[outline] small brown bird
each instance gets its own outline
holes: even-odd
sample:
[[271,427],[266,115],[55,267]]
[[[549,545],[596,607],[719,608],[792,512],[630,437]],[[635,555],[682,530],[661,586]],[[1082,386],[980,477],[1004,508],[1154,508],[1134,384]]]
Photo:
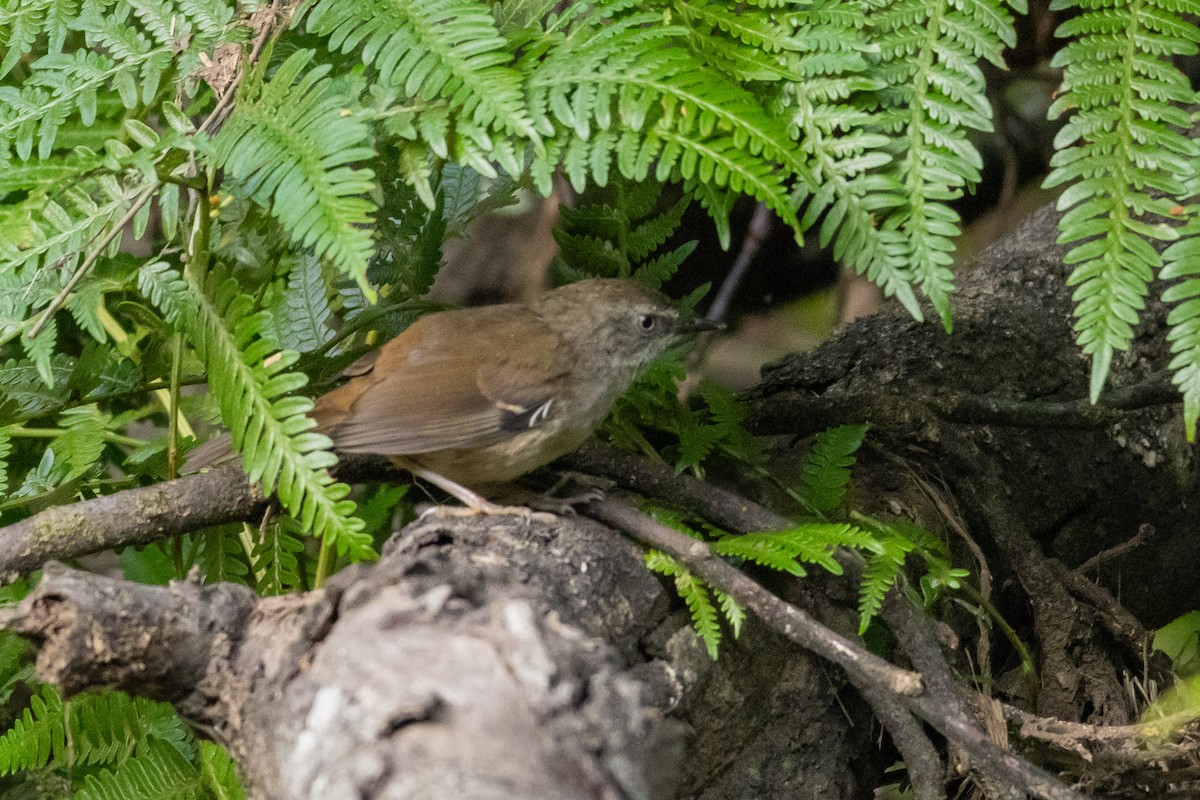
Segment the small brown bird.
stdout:
[[[459,499],[477,513],[503,513],[511,510],[491,503],[469,487],[507,482],[579,448],[642,369],[668,346],[687,333],[719,327],[702,319],[684,324],[664,296],[632,281],[594,278],[547,291],[527,305],[508,304],[433,313],[418,320],[405,331],[348,369],[349,382],[317,398],[311,416],[340,452],[380,454]],[[218,447],[203,446],[189,461],[190,470],[220,461]]]

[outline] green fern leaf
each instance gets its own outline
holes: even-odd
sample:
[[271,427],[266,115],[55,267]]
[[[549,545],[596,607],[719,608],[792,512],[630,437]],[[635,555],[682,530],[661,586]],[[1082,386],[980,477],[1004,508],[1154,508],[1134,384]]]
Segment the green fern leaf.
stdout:
[[79,790],[73,795],[72,800],[202,800],[206,795],[199,771],[177,750],[167,745],[155,745],[147,748],[136,756],[125,759],[109,768],[86,776]]
[[44,686],[30,698],[29,704],[7,732],[0,736],[0,774],[5,775],[44,768],[53,760],[61,759],[66,751],[64,708],[61,696],[52,687]]
[[25,415],[33,415],[60,407],[66,400],[68,382],[76,367],[76,359],[57,352],[51,359],[52,385],[48,385],[41,377],[31,361],[12,359],[0,366],[0,396],[16,403],[21,413]]
[[731,596],[714,587],[713,592],[719,603],[722,614],[728,623],[735,639],[739,638],[742,628],[747,617],[746,609]]
[[270,209],[298,245],[312,249],[364,286],[368,262],[373,250],[369,225],[375,206],[366,196],[374,189],[373,172],[350,165],[375,157],[369,142],[369,128],[354,114],[346,111],[347,100],[327,76],[329,65],[311,66],[312,51],[297,51],[283,63],[256,98],[241,101],[213,143],[213,161],[240,182],[239,193]]
[[315,350],[330,340],[334,333],[329,324],[333,314],[326,292],[327,285],[320,260],[310,255],[302,255],[290,260],[291,264],[288,274],[286,290],[280,293],[278,300],[271,308],[281,346],[287,349],[305,353]]
[[215,743],[206,740],[200,742],[200,757],[201,779],[205,789],[212,800],[244,800],[245,794],[237,775],[236,766],[226,750]]
[[292,394],[308,382],[303,373],[286,371],[299,357],[294,351],[278,351],[268,332],[272,325],[269,312],[252,313],[254,301],[241,292],[235,281],[214,270],[204,287],[162,266],[138,274],[143,292],[180,326],[207,366],[210,387],[220,404],[222,419],[230,430],[233,447],[241,453],[249,479],[277,492],[283,505],[307,529],[337,546],[338,552],[359,559],[373,556],[368,535],[362,534],[362,522],[353,517],[354,502],[346,499],[350,487],[333,481],[326,470],[337,460],[329,451],[329,438],[310,431],[315,424],[305,416],[312,407],[312,400]]
[[303,530],[291,517],[283,517],[275,520],[268,526],[252,553],[253,570],[257,578],[257,591],[262,596],[272,596],[303,588],[297,554],[304,551]]
[[689,609],[695,631],[704,644],[712,660],[717,658],[722,634],[717,611],[710,598],[707,585],[700,579],[695,577],[672,557],[659,551],[648,551],[645,557],[647,569],[674,579],[676,591]]
[[746,559],[770,568],[802,577],[807,574],[801,563],[816,564],[833,574],[842,575],[842,568],[833,555],[838,548],[846,548],[875,553],[883,552],[876,535],[857,526],[843,523],[823,523],[807,522],[785,530],[723,536],[712,546],[718,554]]
[[52,360],[57,344],[57,326],[54,319],[50,319],[39,334],[33,338],[26,336],[21,336],[21,343],[26,355],[34,365],[40,377],[49,387],[53,388],[54,375],[52,368]]
[[[0,428],[0,497],[5,494],[9,485],[9,458],[12,452],[12,440],[7,427]],[[1,670],[0,674],[4,674]]]
[[[417,0],[369,0],[354,4],[331,0],[310,0],[301,8],[308,8],[306,25],[309,32],[328,37],[331,48],[347,52],[358,49],[363,62],[379,71],[377,79],[383,85],[401,88],[405,96],[427,102],[447,98],[462,130],[485,149],[490,149],[489,131],[516,134],[538,143],[539,137],[526,110],[519,73],[503,64],[510,59],[507,46],[486,6],[472,0],[439,0],[430,3]],[[447,154],[445,137],[435,136],[427,141],[443,157]],[[512,172],[520,172],[518,164],[511,163]]]
[[[17,204],[0,207],[0,276],[19,271],[31,282],[39,269],[53,264],[58,275],[69,275],[88,252],[94,239],[104,233],[130,206],[145,187],[136,181],[122,181],[110,176],[100,176],[60,190],[50,197],[41,192],[34,192]],[[30,304],[35,308],[42,305],[58,291],[56,286],[45,301]],[[0,144],[0,160],[4,154]]]
[[825,514],[838,508],[843,501],[850,478],[850,469],[856,461],[855,454],[864,440],[868,428],[866,424],[840,426],[823,432],[816,437],[811,451],[804,465],[799,493],[804,503],[816,513]]
[[[1076,266],[1069,280],[1075,287],[1077,343],[1092,359],[1091,396],[1094,403],[1101,392],[1115,353],[1127,349],[1154,274],[1164,263],[1150,241],[1172,241],[1179,236],[1173,227],[1154,223],[1174,219],[1173,210],[1196,174],[1197,144],[1183,134],[1191,119],[1183,107],[1196,101],[1187,78],[1172,65],[1171,57],[1197,53],[1200,29],[1182,17],[1200,12],[1200,5],[1192,0],[1135,0],[1131,2],[1099,0],[1059,27],[1059,35],[1076,37],[1054,57],[1053,66],[1063,67],[1063,91],[1049,110],[1052,117],[1074,112],[1056,138],[1057,151],[1045,187],[1070,184],[1059,198],[1061,243],[1078,243],[1065,258]],[[1187,345],[1178,343],[1193,337],[1186,333],[1176,336],[1175,380],[1188,387]],[[1067,3],[1057,0],[1051,8],[1064,9]],[[1183,289],[1171,295],[1182,300]]]
[[714,660],[718,657],[719,647],[722,636],[717,610],[713,604],[706,584],[688,572],[684,571],[674,577],[676,590],[687,606],[691,614],[694,629],[703,642],[710,657]]
[[1161,273],[1163,280],[1182,279],[1162,292],[1164,301],[1177,304],[1168,315],[1168,339],[1173,357],[1169,365],[1172,372],[1172,379],[1183,397],[1183,413],[1186,435],[1189,442],[1196,441],[1196,421],[1200,413],[1200,229],[1200,225],[1193,221],[1186,228],[1186,237],[1168,247],[1163,256],[1167,263]]
[[250,568],[246,560],[246,551],[238,535],[240,526],[222,526],[201,532],[198,561],[206,581],[210,583],[228,582],[247,585]]
[[900,233],[906,242],[906,257],[912,265],[912,279],[932,301],[948,331],[951,325],[949,298],[955,238],[960,233],[958,214],[946,204],[979,181],[983,161],[969,138],[970,131],[991,132],[991,108],[986,96],[983,72],[974,64],[980,57],[1002,68],[1002,50],[1016,42],[1011,16],[1000,0],[981,0],[966,5],[947,0],[928,3],[918,0],[893,0],[872,17],[880,53],[873,68],[884,84],[878,95],[883,103],[883,129],[901,136],[896,145],[901,155],[894,163],[894,175],[902,191],[902,203],[881,220],[880,229]]
[[885,596],[896,583],[905,565],[908,553],[913,549],[913,544],[903,537],[891,536],[879,539],[882,549],[867,561],[859,591],[860,635],[866,631],[872,619],[878,614]]
[[94,468],[98,468],[106,442],[106,435],[112,419],[111,415],[101,412],[95,404],[68,409],[60,417],[59,426],[67,430],[55,439],[52,446],[55,451],[69,467],[68,480],[80,477]]

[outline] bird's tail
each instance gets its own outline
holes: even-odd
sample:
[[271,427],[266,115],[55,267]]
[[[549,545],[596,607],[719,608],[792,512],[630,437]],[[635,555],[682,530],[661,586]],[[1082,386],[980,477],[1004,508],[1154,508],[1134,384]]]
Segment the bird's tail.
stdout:
[[185,474],[194,473],[207,468],[214,467],[236,462],[237,454],[232,450],[231,438],[229,434],[224,434],[207,441],[194,449],[189,453],[183,470]]

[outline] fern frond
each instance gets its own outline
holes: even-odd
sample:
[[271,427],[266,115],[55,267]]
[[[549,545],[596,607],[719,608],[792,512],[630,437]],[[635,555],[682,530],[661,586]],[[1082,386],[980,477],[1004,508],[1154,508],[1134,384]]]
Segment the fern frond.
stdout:
[[715,660],[718,655],[722,634],[717,611],[709,594],[707,584],[687,571],[683,571],[675,576],[675,584],[676,590],[687,606],[691,615],[694,629],[704,643],[710,658]]
[[[379,83],[401,89],[406,97],[427,102],[446,99],[460,130],[484,150],[491,150],[490,132],[514,134],[538,143],[539,136],[525,107],[520,74],[504,64],[511,59],[507,45],[486,5],[470,0],[368,0],[354,4],[333,0],[308,0],[306,26],[308,32],[328,37],[331,48],[345,52],[358,50],[364,63],[377,69]],[[425,140],[443,158],[449,152],[446,137],[435,134]],[[505,168],[519,173],[519,164],[510,159]]]
[[533,172],[540,189],[548,190],[553,165],[561,158],[578,190],[587,175],[605,175],[614,161],[620,174],[634,181],[644,181],[653,166],[657,180],[690,179],[749,194],[765,202],[785,220],[795,220],[782,185],[787,172],[772,165],[771,161],[793,165],[792,144],[781,124],[748,91],[706,65],[681,44],[682,27],[665,25],[655,11],[636,12],[615,16],[614,10],[600,4],[583,11],[534,71],[530,83],[530,105],[540,130],[560,132],[554,146],[534,159]]
[[879,94],[884,110],[882,119],[884,131],[900,135],[894,145],[900,154],[892,169],[902,191],[903,204],[890,211],[880,224],[881,229],[903,235],[914,281],[932,302],[948,331],[951,325],[949,297],[953,284],[951,269],[960,217],[948,204],[981,179],[982,159],[968,137],[972,131],[991,132],[991,108],[986,96],[984,75],[975,62],[982,58],[1001,68],[1003,49],[1016,43],[1011,15],[1000,0],[959,3],[952,0],[894,0],[872,16],[879,55],[873,70],[885,83]]
[[804,465],[799,493],[804,503],[815,512],[822,514],[835,510],[842,504],[850,478],[850,469],[856,461],[855,455],[867,433],[867,425],[844,425],[824,431],[815,437],[812,449]]
[[[67,707],[58,691],[49,686],[43,686],[33,695],[28,706],[9,731],[0,736],[0,774],[37,770],[53,765],[65,765],[69,756],[73,764],[82,766],[114,763],[128,758],[152,741],[164,743],[177,752],[189,736],[186,727],[170,706],[114,691],[76,696]],[[71,752],[67,750],[66,725],[71,725]]]
[[[1191,120],[1183,107],[1196,101],[1187,78],[1170,63],[1173,56],[1196,54],[1200,30],[1183,16],[1200,13],[1200,4],[1190,0],[1097,0],[1059,27],[1058,35],[1076,37],[1054,57],[1053,66],[1064,67],[1063,90],[1049,111],[1052,117],[1074,111],[1058,135],[1046,187],[1070,184],[1059,198],[1061,243],[1079,243],[1066,255],[1066,262],[1076,265],[1069,281],[1075,287],[1077,343],[1092,360],[1090,391],[1093,402],[1099,397],[1115,353],[1128,348],[1151,281],[1164,262],[1149,242],[1176,240],[1177,230],[1160,222],[1175,219],[1173,211],[1196,172],[1197,145],[1182,133]],[[1173,366],[1177,382],[1188,385],[1187,356]],[[1066,8],[1064,0],[1056,0],[1051,8]],[[1184,332],[1173,343],[1194,337]]]
[[292,265],[288,271],[286,289],[279,293],[278,299],[271,309],[280,344],[283,348],[304,353],[317,349],[331,339],[334,333],[330,325],[333,312],[326,294],[326,283],[321,260],[308,254],[287,260]]
[[[141,102],[149,103],[157,94],[163,76],[176,58],[174,38],[157,39],[113,14],[103,15],[93,8],[82,17],[76,17],[76,3],[60,1],[34,4],[32,13],[18,17],[25,23],[36,22],[36,26],[19,28],[12,34],[21,40],[16,51],[31,48],[44,25],[51,34],[47,53],[30,64],[30,75],[21,88],[0,87],[0,160],[7,160],[13,148],[21,160],[29,159],[36,140],[38,157],[45,160],[53,150],[60,127],[75,114],[86,128],[96,120],[98,95],[105,90],[115,90],[126,109],[133,109]],[[67,27],[83,32],[88,49],[59,53]],[[10,51],[0,72],[6,72],[12,67]]]
[[57,352],[51,359],[52,383],[44,381],[33,363],[26,360],[9,360],[0,366],[0,398],[14,401],[22,414],[32,415],[59,407],[65,402],[67,395],[67,383],[76,368],[76,359]]
[[226,750],[221,746],[203,739],[200,743],[200,765],[202,782],[212,800],[244,800],[245,793],[237,775],[236,766]]
[[200,536],[198,559],[204,578],[208,583],[218,583],[225,582],[245,585],[249,583],[250,567],[247,562],[247,553],[238,534],[239,525],[216,527],[202,532]]
[[860,634],[866,631],[871,621],[881,608],[883,599],[896,583],[905,565],[908,553],[913,549],[913,544],[904,537],[896,536],[884,536],[877,540],[881,547],[867,562],[863,575],[859,592]]
[[835,0],[819,0],[805,15],[805,23],[798,37],[806,47],[795,57],[794,78],[785,95],[785,104],[791,113],[791,128],[805,162],[793,190],[793,203],[804,210],[799,223],[804,231],[821,220],[818,236],[821,246],[833,245],[833,256],[878,284],[886,296],[895,296],[916,320],[924,317],[915,295],[904,235],[878,227],[878,217],[904,204],[903,193],[898,177],[882,169],[892,163],[888,137],[879,132],[882,121],[871,97],[884,84],[869,73],[866,57],[869,45],[860,8]]
[[6,493],[9,485],[9,458],[12,452],[12,440],[7,427],[0,428],[0,498]]
[[561,251],[555,268],[566,267],[578,276],[607,277],[634,277],[656,286],[669,279],[695,247],[694,241],[649,260],[645,260],[676,232],[690,203],[690,198],[686,193],[669,208],[659,213],[656,206],[665,188],[662,183],[652,180],[637,183],[619,177],[603,193],[603,201],[584,204],[577,208],[561,207],[561,222],[552,233]]
[[60,416],[59,427],[67,430],[55,439],[52,446],[55,451],[69,467],[68,479],[79,477],[98,466],[105,446],[111,415],[101,412],[95,404],[68,409]]
[[713,593],[719,604],[722,614],[728,623],[735,639],[739,638],[742,627],[747,617],[746,609],[733,597],[714,587]]
[[315,424],[304,415],[313,407],[310,399],[292,394],[308,382],[303,373],[286,371],[299,357],[294,351],[279,351],[269,334],[272,323],[268,312],[253,313],[253,299],[241,292],[235,281],[214,270],[203,287],[187,273],[182,278],[163,264],[142,269],[138,283],[174,323],[180,326],[207,366],[211,389],[220,403],[222,419],[230,430],[233,447],[241,453],[248,478],[278,492],[282,504],[306,529],[336,545],[340,554],[351,553],[359,559],[372,556],[369,538],[361,532],[362,522],[353,517],[354,502],[346,499],[350,487],[333,481],[326,469],[335,462],[327,437],[310,431]]
[[286,516],[275,520],[269,525],[252,553],[253,570],[257,578],[257,591],[262,596],[281,595],[291,591],[303,588],[297,555],[304,551],[303,531],[294,519]]
[[175,748],[164,745],[150,746],[137,755],[123,760],[109,768],[86,776],[81,786],[73,796],[73,800],[202,800],[207,796],[199,771]]
[[817,564],[833,574],[842,574],[842,567],[834,557],[834,551],[840,547],[871,551],[878,550],[877,538],[870,533],[854,525],[839,523],[803,523],[786,530],[722,536],[713,546],[714,551],[722,555],[746,559],[766,567],[801,577],[808,575],[801,563]]
[[[55,192],[52,196],[40,191],[32,193],[20,203],[0,207],[0,274],[20,270],[26,281],[31,281],[37,270],[52,264],[57,270],[54,282],[40,281],[46,285],[54,285],[46,299],[54,294],[61,279],[57,275],[68,276],[89,251],[89,243],[101,235],[126,211],[146,186],[136,180],[121,180],[112,176],[102,176]],[[38,307],[38,302],[30,302],[31,307]]]
[[350,165],[374,157],[366,124],[354,114],[346,112],[347,99],[327,76],[329,65],[312,65],[312,51],[298,51],[286,60],[256,96],[243,99],[213,142],[213,162],[240,182],[239,192],[272,211],[295,243],[322,256],[365,286],[365,273],[373,248],[369,226],[375,206],[367,196],[374,186],[372,171]]
[[645,557],[647,568],[654,572],[673,578],[677,592],[684,601],[690,612],[694,629],[704,644],[710,657],[716,660],[722,635],[717,610],[713,603],[706,583],[693,575],[673,558],[665,553],[653,550],[648,552]]
[[16,772],[43,768],[54,759],[61,758],[66,748],[63,701],[57,691],[45,685],[30,698],[29,704],[7,732],[0,736],[0,774],[12,774]]
[[1169,330],[1167,335],[1173,357],[1169,365],[1173,381],[1183,397],[1183,416],[1187,441],[1196,441],[1196,421],[1200,413],[1200,225],[1196,222],[1200,217],[1193,216],[1184,230],[1184,238],[1168,247],[1163,254],[1166,264],[1160,274],[1164,280],[1181,279],[1163,291],[1163,301],[1178,304],[1169,312],[1167,320]]
[[127,695],[123,692],[107,691],[101,693],[78,695],[70,700],[73,758],[76,765],[112,764],[124,761],[153,742],[161,743],[178,752],[191,750],[191,735],[187,727],[170,705]]

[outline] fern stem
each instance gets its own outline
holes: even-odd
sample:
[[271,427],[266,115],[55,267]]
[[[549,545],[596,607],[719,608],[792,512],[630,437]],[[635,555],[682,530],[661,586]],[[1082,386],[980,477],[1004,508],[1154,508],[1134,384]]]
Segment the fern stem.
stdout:
[[321,588],[328,576],[331,570],[333,543],[324,539],[320,541],[318,560],[312,586],[313,590]]
[[[181,415],[179,409],[180,380],[182,376],[182,353],[184,345],[183,337],[180,332],[176,332],[173,338],[173,344],[172,363],[170,376],[168,416],[169,420],[167,460],[168,479],[175,479],[178,475],[179,420]],[[175,545],[179,546],[178,537]]]
[[[106,332],[114,341],[119,352],[127,357],[132,357],[136,354],[135,349],[129,341],[129,335],[120,324],[107,310],[106,306],[102,302],[97,310],[97,315]],[[164,409],[169,414],[173,408],[170,393],[167,388],[159,388],[152,391]],[[183,436],[194,437],[195,433],[184,415],[176,409],[178,429]]]
[[[242,522],[238,537],[247,557],[248,563],[253,567],[254,559],[253,555],[254,549],[254,540],[251,532],[255,530],[248,523]],[[258,573],[254,573],[257,579]]]
[[[13,438],[56,438],[70,430],[63,428],[26,428],[17,424],[6,429],[5,434]],[[119,434],[111,431],[105,431],[104,439],[115,444],[122,444],[133,447],[144,447],[148,442],[144,440]]]
[[[179,409],[180,380],[182,375],[182,354],[184,343],[182,334],[177,331],[173,338],[173,346],[169,393],[170,407],[168,411],[169,422],[167,460],[167,478],[172,480],[178,477],[178,468],[179,420],[181,416]],[[177,581],[185,577],[182,534],[175,534],[172,538],[172,557]]]
[[[1004,618],[988,598],[984,597],[976,588],[969,583],[964,581],[962,585],[963,591],[974,600],[985,613],[993,620],[1016,651],[1021,661],[1021,669],[1023,674],[1030,677],[1035,681],[1037,677],[1036,663],[1031,652],[1017,632]],[[1035,693],[1035,700],[1038,687],[1036,682],[1031,685]]]

